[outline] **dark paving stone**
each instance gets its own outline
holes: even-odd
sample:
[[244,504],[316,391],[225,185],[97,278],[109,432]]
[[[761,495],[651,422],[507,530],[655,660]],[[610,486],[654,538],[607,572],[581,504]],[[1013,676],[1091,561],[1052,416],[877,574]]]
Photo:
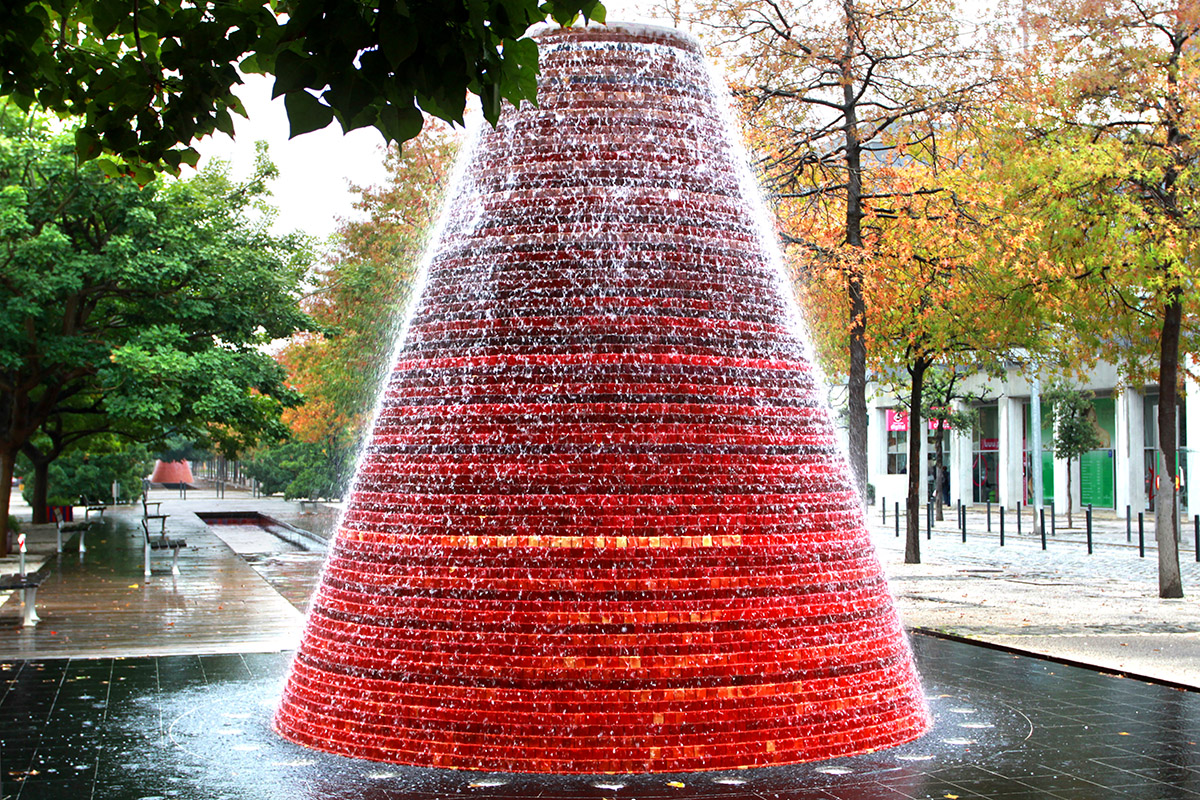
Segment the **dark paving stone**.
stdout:
[[456,796],[478,800],[674,799],[717,798],[724,800],[914,800],[918,798],[1093,800],[1099,798],[1200,800],[1200,694],[919,635],[912,639],[935,718],[935,728],[922,740],[888,751],[832,761],[760,770],[679,775],[583,776],[523,776],[425,770],[340,758],[306,750],[279,739],[270,729],[270,717],[291,655],[286,652],[0,663],[0,797],[22,800],[45,798],[133,800],[148,797],[275,800],[431,800]]

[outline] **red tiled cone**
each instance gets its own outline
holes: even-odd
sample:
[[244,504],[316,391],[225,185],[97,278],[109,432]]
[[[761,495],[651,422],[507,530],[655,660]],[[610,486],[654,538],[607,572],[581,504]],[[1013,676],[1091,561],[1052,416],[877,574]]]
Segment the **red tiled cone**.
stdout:
[[370,759],[439,767],[538,772],[678,771],[789,763],[868,751],[915,739],[929,724],[918,680],[797,325],[792,302],[761,242],[705,65],[693,41],[659,28],[590,28],[543,33],[539,106],[509,112],[477,142],[434,254],[275,719],[280,734],[310,747]]
[[181,484],[191,485],[195,482],[187,460],[166,462],[157,459],[150,479],[151,483],[177,486]]

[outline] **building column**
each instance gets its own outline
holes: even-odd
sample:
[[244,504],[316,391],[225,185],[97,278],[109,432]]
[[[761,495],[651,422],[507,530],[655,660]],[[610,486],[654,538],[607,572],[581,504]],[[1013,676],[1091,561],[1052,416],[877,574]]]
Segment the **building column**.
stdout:
[[[1189,517],[1200,513],[1200,382],[1190,377],[1186,379],[1185,392],[1185,413],[1182,427],[1185,427],[1188,444],[1186,454],[1186,472],[1188,504],[1186,513]],[[1190,373],[1196,374],[1198,365],[1196,356],[1188,355]]]
[[1144,393],[1127,386],[1115,398],[1115,416],[1116,440],[1114,444],[1115,452],[1115,472],[1116,480],[1115,493],[1116,513],[1123,516],[1127,504],[1134,515],[1145,508],[1143,451],[1144,447]]
[[[951,503],[955,504],[960,501],[966,506],[972,503],[972,449],[973,439],[971,430],[950,429],[949,434],[949,457],[948,466],[951,483]],[[953,404],[953,411],[960,413],[966,411],[966,404],[957,399]]]
[[998,400],[999,434],[998,473],[998,493],[1000,504],[1014,510],[1023,497],[1022,473],[1023,469],[1023,405],[1020,398],[1003,396]]

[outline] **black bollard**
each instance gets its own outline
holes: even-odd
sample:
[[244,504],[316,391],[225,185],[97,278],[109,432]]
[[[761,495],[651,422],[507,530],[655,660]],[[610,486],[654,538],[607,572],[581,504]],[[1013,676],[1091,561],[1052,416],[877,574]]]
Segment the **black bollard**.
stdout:
[[1086,528],[1087,544],[1087,551],[1089,555],[1093,554],[1093,539],[1092,516],[1092,506],[1090,503],[1087,510],[1087,524]]
[[1195,560],[1200,563],[1200,514],[1194,515],[1194,531],[1195,553]]
[[1138,512],[1138,519],[1139,545],[1139,557],[1145,557],[1144,525],[1144,517],[1143,512]]
[[1131,506],[1127,504],[1126,509],[1126,520],[1127,538],[1127,542],[1132,542],[1132,521]]
[[1022,535],[1022,522],[1021,507],[1021,503],[1019,500],[1016,505],[1017,529],[1018,535]]
[[1046,551],[1047,544],[1045,522],[1045,511],[1044,508],[1040,510],[1040,520],[1041,542],[1042,549]]
[[882,520],[881,524],[886,525],[886,498],[881,498],[881,504]]
[[1003,547],[1005,538],[1005,508],[1000,505],[999,512],[999,524],[1000,546]]
[[1049,504],[1051,523],[1051,536],[1056,536],[1056,522],[1055,511],[1053,501]]
[[933,508],[932,504],[927,504],[927,512],[926,516],[927,526],[927,540],[930,540],[932,536],[933,516]]
[[898,539],[900,536],[900,521],[899,504],[897,501],[894,505],[895,535]]
[[990,533],[992,529],[992,525],[991,502],[989,497],[986,504],[987,530]]

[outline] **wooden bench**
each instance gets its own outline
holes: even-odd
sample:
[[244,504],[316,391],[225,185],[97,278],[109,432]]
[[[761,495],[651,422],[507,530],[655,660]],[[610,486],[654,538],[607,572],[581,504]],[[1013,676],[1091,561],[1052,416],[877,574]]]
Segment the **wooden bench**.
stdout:
[[172,564],[171,571],[174,576],[180,574],[177,564],[179,549],[188,547],[186,541],[181,539],[171,539],[166,534],[164,521],[163,530],[159,534],[152,536],[149,529],[151,520],[164,515],[145,516],[141,521],[144,535],[144,575],[149,577],[151,573],[150,560],[152,551],[159,551],[170,550],[172,554]]
[[11,591],[18,590],[22,592],[22,626],[27,627],[34,627],[40,620],[36,612],[36,591],[44,579],[44,575],[36,574],[12,575],[0,576],[0,591]]
[[[145,491],[141,498],[143,509],[142,525],[148,529],[148,522],[157,520],[160,524],[160,533],[165,536],[165,523],[169,516],[160,512],[161,501],[148,501],[147,493]],[[155,507],[152,513],[150,509],[150,506]]]
[[63,536],[64,533],[79,532],[79,552],[86,552],[85,536],[91,525],[90,521],[72,522],[63,522],[61,509],[55,506],[53,512],[55,520],[57,539],[57,552],[62,554]]
[[97,512],[102,522],[103,516],[109,505],[101,501],[94,501],[90,500],[85,497],[80,497],[80,505],[84,506],[85,510],[85,521],[89,521],[91,512]]

